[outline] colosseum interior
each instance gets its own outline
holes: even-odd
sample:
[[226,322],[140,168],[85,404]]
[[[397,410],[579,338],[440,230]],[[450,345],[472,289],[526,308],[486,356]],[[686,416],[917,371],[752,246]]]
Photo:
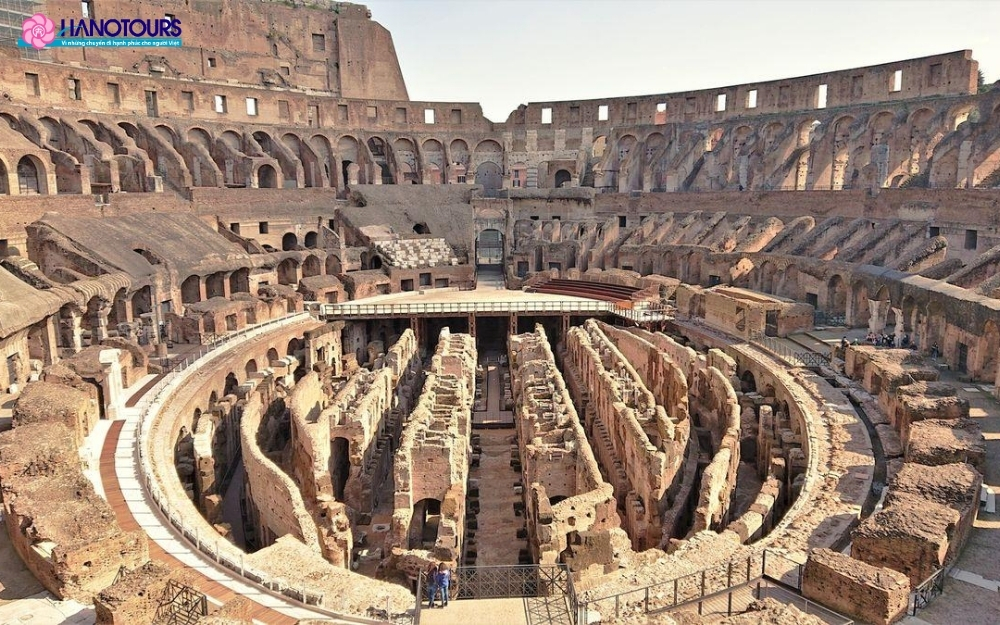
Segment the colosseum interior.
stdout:
[[[3,395],[0,416],[0,622],[17,610],[62,610],[44,623],[788,623],[996,623],[1000,548],[1000,272],[1000,88],[977,82],[978,64],[968,50],[807,76],[688,92],[521,105],[502,122],[489,121],[478,103],[410,101],[391,37],[363,5],[321,0],[98,1],[100,14],[180,19],[185,47],[151,54],[148,48],[17,48],[18,23],[54,1],[0,0],[0,377]],[[451,606],[428,610],[426,570],[433,562],[453,569]]]

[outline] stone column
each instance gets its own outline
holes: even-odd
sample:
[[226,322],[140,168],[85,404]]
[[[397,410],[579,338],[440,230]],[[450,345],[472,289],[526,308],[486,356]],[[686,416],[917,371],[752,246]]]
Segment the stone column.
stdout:
[[69,318],[64,320],[65,325],[64,330],[64,338],[65,344],[75,352],[79,352],[83,348],[82,339],[82,313],[69,309]]
[[112,420],[119,418],[120,412],[124,405],[124,401],[119,349],[107,349],[100,352],[99,359],[104,374],[105,408],[105,415],[107,419]]
[[108,318],[110,303],[102,300],[99,308],[96,312],[93,327],[93,334],[91,343],[95,344],[108,338]]
[[49,316],[43,321],[44,325],[41,338],[44,351],[43,361],[46,366],[58,361],[58,314]]

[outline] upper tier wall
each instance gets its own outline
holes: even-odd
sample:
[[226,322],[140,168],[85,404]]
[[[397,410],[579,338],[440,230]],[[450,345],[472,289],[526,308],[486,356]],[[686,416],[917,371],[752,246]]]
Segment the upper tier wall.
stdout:
[[[49,0],[38,3],[36,9],[55,21],[57,28],[84,20],[83,5],[90,4],[90,20],[156,20],[171,16],[179,22],[183,46],[152,55],[149,48],[85,48],[63,47],[45,49],[38,55],[45,60],[114,72],[135,71],[151,74],[155,79],[167,77],[242,83],[259,87],[293,87],[352,97],[407,100],[408,94],[389,31],[373,20],[366,6],[337,2],[316,3],[242,0],[156,0],[141,2],[130,0],[104,0],[88,3]],[[15,28],[20,26],[21,15],[14,15],[10,20]],[[18,54],[7,47],[9,57]]]
[[[940,96],[970,95],[976,93],[978,81],[978,62],[972,59],[971,49],[950,53],[806,76],[692,91],[639,96],[553,102],[536,102],[520,107],[509,115],[507,124],[542,128],[546,127],[631,125],[724,120],[730,118],[822,108],[832,108]],[[543,123],[544,109],[550,110],[551,123]],[[821,86],[825,86],[825,101],[821,94]]]

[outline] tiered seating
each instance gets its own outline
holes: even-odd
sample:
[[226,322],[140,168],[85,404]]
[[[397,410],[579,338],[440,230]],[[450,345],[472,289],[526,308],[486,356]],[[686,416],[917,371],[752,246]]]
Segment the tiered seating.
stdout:
[[622,285],[567,279],[553,279],[542,284],[526,289],[530,292],[581,297],[611,302],[631,301],[633,296],[642,289]]
[[457,265],[459,261],[450,245],[442,238],[433,238],[429,239],[412,239],[377,242],[376,249],[394,266],[407,269],[442,266]]

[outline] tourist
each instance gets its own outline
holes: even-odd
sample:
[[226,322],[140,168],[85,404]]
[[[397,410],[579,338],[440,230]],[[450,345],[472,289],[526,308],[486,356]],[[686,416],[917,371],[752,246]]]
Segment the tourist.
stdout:
[[449,588],[451,584],[451,572],[447,565],[442,562],[439,567],[435,579],[435,583],[441,594],[441,603],[442,607],[447,607],[449,600]]
[[427,585],[428,593],[429,608],[433,608],[434,606],[435,595],[437,594],[437,582],[438,566],[433,562],[431,562],[426,570],[423,574]]

